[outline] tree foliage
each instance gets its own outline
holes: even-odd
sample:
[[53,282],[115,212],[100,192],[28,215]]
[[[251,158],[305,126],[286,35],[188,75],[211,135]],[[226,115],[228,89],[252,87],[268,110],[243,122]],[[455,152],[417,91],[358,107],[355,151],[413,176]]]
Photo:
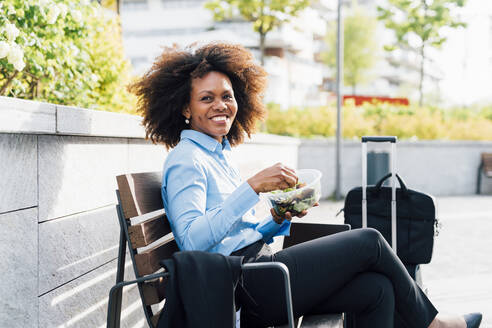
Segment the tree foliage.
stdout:
[[[456,16],[456,9],[464,6],[467,0],[387,0],[387,7],[378,6],[378,18],[384,22],[386,27],[394,31],[396,39],[394,43],[385,47],[388,52],[402,46],[406,49],[413,49],[419,54],[420,60],[420,78],[419,83],[420,105],[422,105],[423,99],[423,94],[424,64],[426,57],[426,48],[431,47],[438,48],[446,41],[446,37],[441,34],[444,27],[453,28],[462,27],[466,25]],[[411,41],[416,39],[416,44]]]
[[53,103],[100,109],[131,112],[135,99],[125,91],[124,85],[130,80],[130,64],[124,57],[118,17],[110,11],[101,7],[97,2],[61,0],[3,0],[0,4],[0,95],[39,100]]
[[247,21],[252,22],[254,31],[259,33],[260,41],[261,63],[264,64],[264,57],[265,41],[267,33],[287,22],[296,16],[310,4],[310,0],[210,0],[204,6],[213,12],[215,21],[221,21],[235,17],[240,16]]
[[[355,94],[357,85],[363,83],[368,82],[370,78],[368,74],[369,70],[373,67],[377,59],[378,44],[375,38],[377,25],[377,19],[364,13],[361,7],[354,4],[350,13],[344,17],[343,30],[344,34],[343,47],[343,62],[344,84],[352,87],[352,93]],[[328,27],[328,32],[325,38],[325,41],[328,47],[327,51],[322,53],[322,61],[331,68],[336,68],[337,46],[337,33],[336,22],[331,22]]]

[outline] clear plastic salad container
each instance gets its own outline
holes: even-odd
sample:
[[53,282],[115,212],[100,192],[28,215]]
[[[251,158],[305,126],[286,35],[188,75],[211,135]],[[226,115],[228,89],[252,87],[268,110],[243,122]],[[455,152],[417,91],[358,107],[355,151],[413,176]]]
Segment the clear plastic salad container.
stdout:
[[320,180],[322,175],[320,171],[313,169],[301,169],[296,172],[298,179],[298,183],[295,187],[282,190],[277,190],[270,192],[261,194],[262,196],[272,208],[274,208],[277,214],[283,216],[288,210],[293,216],[312,207],[321,198],[321,189]]

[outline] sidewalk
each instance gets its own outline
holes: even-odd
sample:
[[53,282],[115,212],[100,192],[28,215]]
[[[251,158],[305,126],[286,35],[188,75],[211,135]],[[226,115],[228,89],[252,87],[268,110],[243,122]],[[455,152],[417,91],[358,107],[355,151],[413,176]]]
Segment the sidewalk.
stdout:
[[[432,263],[422,266],[423,281],[428,290],[429,297],[441,313],[455,313],[482,312],[484,316],[481,328],[492,328],[492,195],[482,196],[442,197],[436,199],[438,207],[438,217],[442,224],[439,236],[436,238]],[[335,219],[335,215],[343,206],[343,202],[323,201],[319,207],[311,209],[307,216],[296,221],[323,223],[343,223],[343,212]]]

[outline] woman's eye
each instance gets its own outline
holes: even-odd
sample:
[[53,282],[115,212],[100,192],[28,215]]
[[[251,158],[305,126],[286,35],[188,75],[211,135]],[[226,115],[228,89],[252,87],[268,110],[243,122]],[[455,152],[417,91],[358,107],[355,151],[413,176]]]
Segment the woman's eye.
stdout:
[[228,95],[224,95],[223,97],[224,99],[228,99],[228,100],[232,99],[232,95],[226,94]]
[[200,99],[203,101],[210,101],[212,98],[209,96],[205,96]]

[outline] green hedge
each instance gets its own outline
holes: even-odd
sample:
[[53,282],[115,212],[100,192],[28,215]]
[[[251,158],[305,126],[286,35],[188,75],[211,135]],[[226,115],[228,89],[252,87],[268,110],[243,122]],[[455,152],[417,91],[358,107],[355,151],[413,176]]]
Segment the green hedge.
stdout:
[[[351,103],[346,103],[343,108],[343,138],[358,138],[363,135],[395,135],[402,139],[417,139],[430,140],[434,139],[451,140],[492,140],[492,106],[482,107],[443,109],[434,107],[400,106],[381,103],[365,104],[361,106],[356,106]],[[300,108],[291,108],[283,111],[277,104],[268,104],[268,116],[263,128],[264,132],[282,135],[307,138],[320,137],[333,137],[336,132],[336,106]]]

